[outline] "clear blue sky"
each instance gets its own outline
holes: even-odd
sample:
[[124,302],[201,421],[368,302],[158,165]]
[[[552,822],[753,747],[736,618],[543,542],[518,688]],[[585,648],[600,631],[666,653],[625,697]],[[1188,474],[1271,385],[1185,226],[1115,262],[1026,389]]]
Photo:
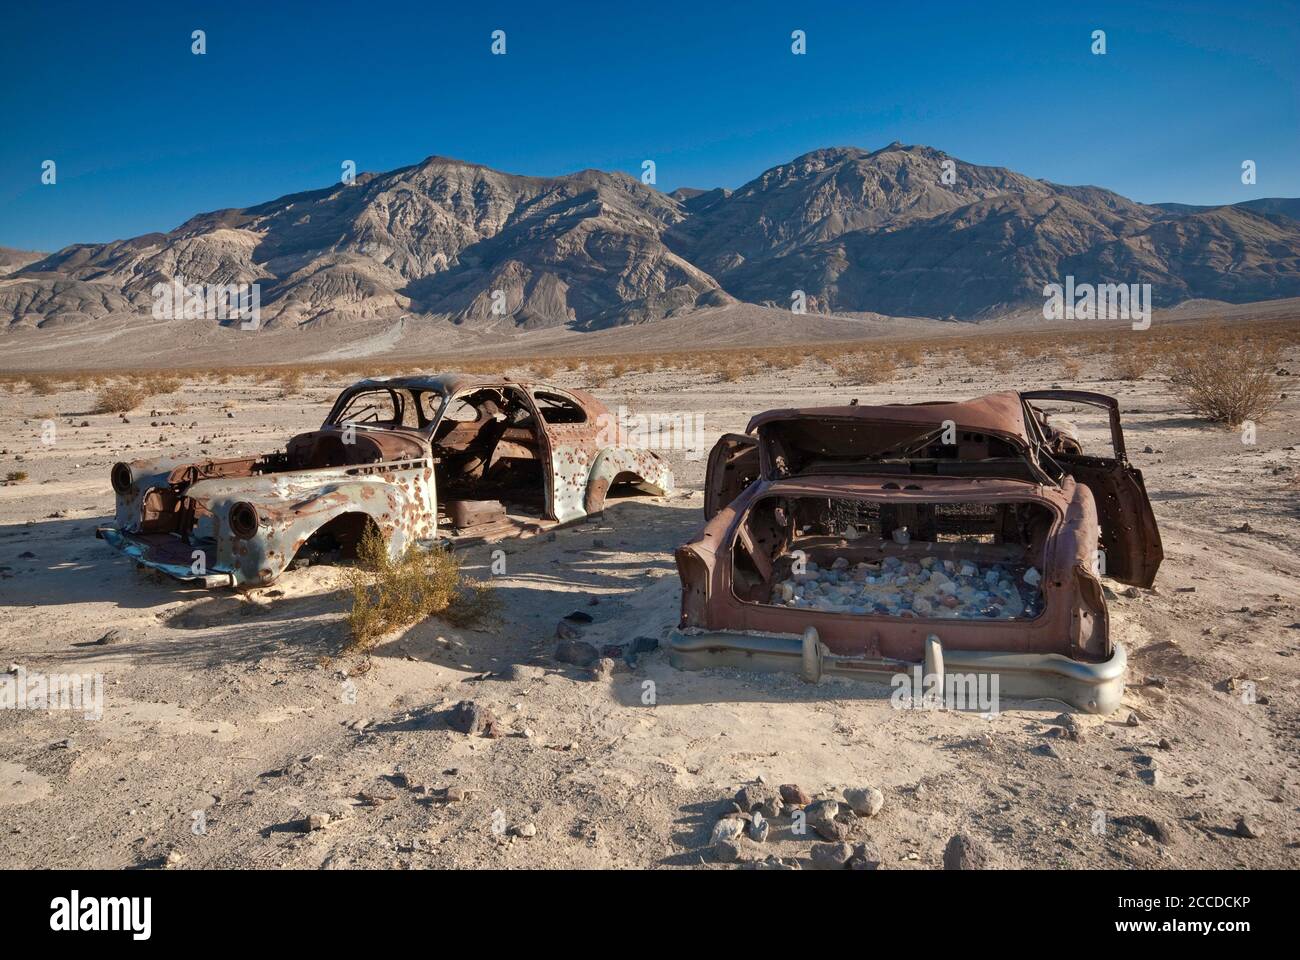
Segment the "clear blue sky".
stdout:
[[[41,2],[9,4],[0,25],[0,245],[49,250],[77,241],[100,241],[173,228],[196,212],[250,204],[337,181],[343,160],[355,160],[359,170],[384,171],[439,153],[518,173],[546,175],[593,167],[639,174],[644,158],[657,161],[659,188],[737,186],[771,166],[823,145],[878,147],[894,140],[932,145],[970,162],[1001,165],[1058,182],[1099,184],[1141,201],[1223,202],[1300,193],[1300,4],[1279,2],[982,3],[978,2],[680,3],[669,0],[580,4],[511,3],[259,2],[81,3]],[[1244,158],[1258,162],[1258,185],[1239,183]],[[40,185],[41,162],[58,162],[58,185]],[[490,55],[490,33],[507,31],[507,56]],[[208,54],[190,54],[192,30],[206,29]],[[1093,29],[1107,31],[1107,55],[1089,53]],[[807,31],[807,55],[789,52],[793,29]]]

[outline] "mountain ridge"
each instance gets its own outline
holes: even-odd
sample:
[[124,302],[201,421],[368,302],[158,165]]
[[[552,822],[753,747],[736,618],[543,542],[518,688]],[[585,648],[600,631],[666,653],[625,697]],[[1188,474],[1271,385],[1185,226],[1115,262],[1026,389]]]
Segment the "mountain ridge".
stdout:
[[1225,206],[1138,203],[1103,187],[1058,185],[1002,167],[971,164],[929,146],[894,143],[872,150],[850,146],[819,148],[764,171],[735,190],[682,188],[666,194],[625,173],[587,169],[552,177],[522,176],[435,154],[411,165],[238,208],[197,213],[172,230],[98,244],[74,244],[29,262],[26,254],[0,262],[0,329],[85,324],[119,313],[149,313],[158,283],[259,284],[264,325],[302,327],[411,317],[505,333],[554,327],[581,331],[656,320],[735,302],[787,307],[801,290],[811,311],[975,320],[1042,303],[1042,286],[1070,274],[1095,283],[1151,283],[1157,306],[1205,297],[1241,303],[1300,294],[1300,200],[1269,198]]

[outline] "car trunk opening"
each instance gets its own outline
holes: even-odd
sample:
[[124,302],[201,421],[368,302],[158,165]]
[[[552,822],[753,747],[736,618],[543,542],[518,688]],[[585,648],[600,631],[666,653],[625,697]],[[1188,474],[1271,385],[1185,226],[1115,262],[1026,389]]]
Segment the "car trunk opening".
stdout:
[[[1039,585],[1056,512],[1036,501],[928,501],[909,498],[893,501],[863,498],[773,495],[756,501],[740,521],[732,550],[732,591],[744,603],[862,616],[986,620],[1033,620],[1044,611],[1044,597]],[[884,488],[902,489],[899,484],[887,481]]]

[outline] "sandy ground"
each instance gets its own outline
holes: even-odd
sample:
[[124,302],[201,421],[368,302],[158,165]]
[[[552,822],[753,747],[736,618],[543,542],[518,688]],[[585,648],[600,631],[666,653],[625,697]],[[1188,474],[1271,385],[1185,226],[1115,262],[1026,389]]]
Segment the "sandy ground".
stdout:
[[[20,328],[0,329],[0,371],[103,369],[106,357],[133,368],[190,369],[261,364],[333,363],[371,356],[389,361],[413,358],[484,357],[527,358],[611,355],[682,350],[744,349],[751,345],[834,343],[869,340],[977,336],[987,333],[1059,330],[1066,336],[1080,329],[1079,321],[1044,321],[1040,310],[1023,310],[976,324],[869,314],[807,314],[792,323],[790,310],[738,303],[649,322],[583,332],[551,328],[520,330],[507,323],[457,326],[435,318],[414,316],[397,319],[324,323],[295,328],[270,326],[253,332],[199,321],[160,322],[147,315],[116,315],[91,322],[38,329]],[[1237,305],[1200,300],[1154,311],[1154,325],[1212,319],[1229,321],[1292,319],[1300,310],[1300,297]],[[17,281],[0,278],[0,286]]]
[[[92,535],[112,514],[108,467],[119,458],[263,451],[320,422],[337,385],[310,381],[302,394],[284,399],[275,384],[192,384],[128,418],[91,414],[88,393],[2,396],[0,474],[25,469],[29,479],[0,487],[0,657],[31,672],[103,674],[104,716],[96,721],[66,711],[0,710],[0,833],[9,867],[653,867],[715,865],[709,830],[741,785],[797,783],[816,796],[871,784],[884,792],[883,811],[853,824],[853,841],[874,841],[887,868],[935,868],[955,831],[974,836],[997,867],[1295,867],[1300,864],[1297,686],[1300,654],[1300,401],[1295,398],[1260,428],[1256,445],[1182,413],[1159,381],[1099,382],[1086,366],[1077,384],[1121,397],[1132,459],[1145,472],[1167,551],[1155,589],[1111,600],[1113,632],[1130,650],[1130,687],[1119,715],[1081,718],[1081,741],[1052,737],[1061,704],[1004,702],[998,715],[892,710],[887,686],[722,672],[679,673],[660,650],[602,680],[552,660],[557,619],[576,609],[594,617],[585,635],[596,644],[665,635],[677,618],[678,584],[670,553],[700,526],[704,461],[670,453],[681,489],[669,498],[619,500],[602,518],[507,546],[507,573],[494,579],[503,603],[501,622],[466,632],[430,619],[364,656],[340,657],[345,605],[339,568],[310,566],[250,594],[196,590],[140,572]],[[958,366],[904,372],[893,386],[839,387],[807,366],[730,384],[674,373],[628,375],[596,393],[640,412],[705,411],[709,433],[742,429],[750,412],[794,404],[968,397],[1007,385],[1052,386],[1040,361],[1003,376]],[[471,738],[448,727],[445,711],[463,698],[491,707],[507,735]],[[811,842],[782,819],[762,846],[746,841],[745,857],[806,858]],[[1101,419],[1079,415],[1084,445],[1102,440]],[[488,576],[486,549],[465,554],[471,572]],[[315,812],[332,815],[325,829],[304,832],[301,821]],[[1230,687],[1230,677],[1254,681],[1255,703]],[[41,421],[57,420],[57,442],[41,444]],[[527,823],[537,829],[529,839],[509,834]],[[1236,835],[1243,815],[1258,837]]]

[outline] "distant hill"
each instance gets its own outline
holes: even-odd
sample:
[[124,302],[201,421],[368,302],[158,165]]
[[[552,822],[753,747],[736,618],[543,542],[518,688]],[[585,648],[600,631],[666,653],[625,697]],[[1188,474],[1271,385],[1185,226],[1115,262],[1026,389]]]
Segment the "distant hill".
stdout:
[[969,164],[933,148],[894,143],[873,152],[849,146],[817,150],[771,169],[735,191],[682,188],[666,195],[626,174],[587,170],[559,177],[525,177],[439,156],[408,167],[243,208],[198,214],[174,230],[101,244],[76,244],[46,256],[0,252],[0,326],[47,328],[125,314],[149,316],[154,285],[177,278],[210,284],[259,283],[264,325],[297,327],[403,318],[502,333],[556,327],[584,331],[678,316],[739,301],[788,308],[794,291],[804,291],[810,311],[972,320],[1042,304],[1042,287],[1072,273],[1080,283],[1151,283],[1157,306],[1203,297],[1237,303],[1300,295],[1300,199],[1265,199],[1221,207],[1140,204],[1098,187],[1057,185],[1003,168]]

